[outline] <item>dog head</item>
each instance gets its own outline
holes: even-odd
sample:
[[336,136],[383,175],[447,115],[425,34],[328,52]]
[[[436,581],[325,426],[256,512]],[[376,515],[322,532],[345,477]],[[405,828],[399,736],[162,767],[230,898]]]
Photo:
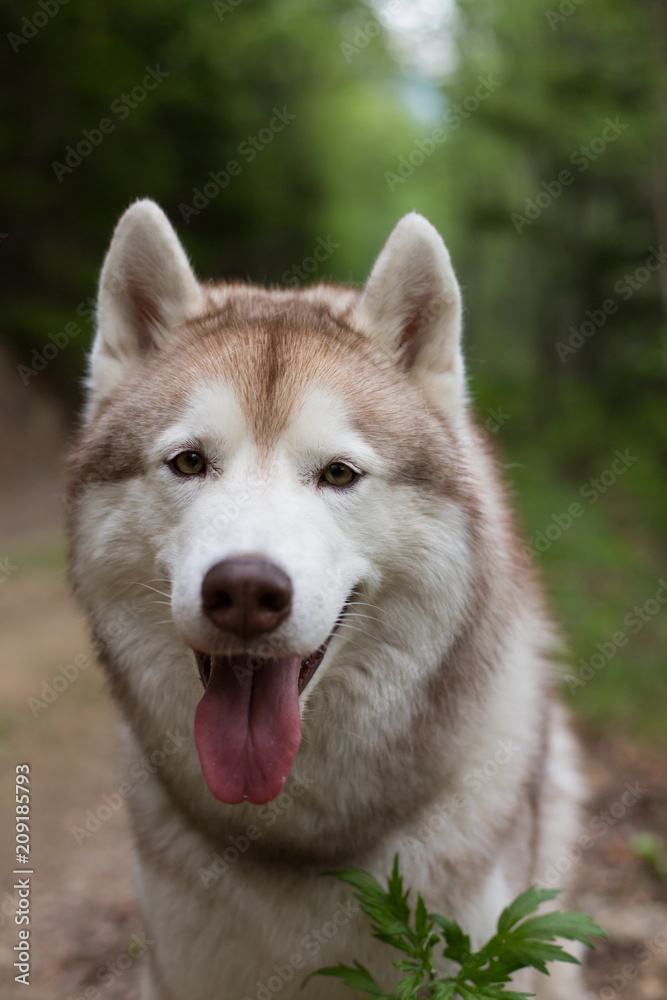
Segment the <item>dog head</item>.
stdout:
[[[363,674],[372,697],[405,684],[405,670],[434,671],[460,628],[470,587],[471,511],[477,501],[466,461],[467,408],[460,340],[460,295],[448,253],[436,230],[420,215],[407,215],[392,232],[362,292],[322,285],[300,291],[272,291],[245,285],[200,285],[168,220],[155,204],[144,200],[130,207],[117,226],[101,276],[97,333],[92,350],[84,426],[72,466],[74,581],[94,620],[107,654],[140,700],[196,703],[195,738],[203,775],[212,794],[223,802],[266,802],[278,795],[300,746],[302,717],[317,691],[336,684],[349,687]],[[161,592],[163,603],[152,604],[136,627],[111,637],[108,625],[113,610],[135,585]]]

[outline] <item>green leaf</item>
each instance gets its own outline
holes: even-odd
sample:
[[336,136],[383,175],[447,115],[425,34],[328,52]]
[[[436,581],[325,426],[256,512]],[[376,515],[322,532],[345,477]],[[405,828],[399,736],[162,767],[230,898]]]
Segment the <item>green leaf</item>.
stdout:
[[429,920],[427,911],[421,894],[418,894],[415,912],[415,932],[418,938],[422,939],[426,937],[432,925]]
[[460,996],[463,1000],[531,1000],[534,994],[521,992],[509,991],[500,985],[494,986],[477,986],[471,987],[455,985],[456,995]]
[[459,925],[452,921],[445,918],[438,914],[430,914],[430,919],[441,928],[443,932],[443,936],[447,946],[444,951],[443,955],[452,959],[462,965],[468,960],[471,953],[471,944],[469,936],[463,933]]
[[531,887],[521,894],[502,912],[497,925],[498,933],[504,933],[508,931],[527,915],[533,912],[543,903],[556,898],[562,890],[537,889],[536,887]]
[[348,869],[344,870],[337,870],[323,873],[327,876],[333,876],[344,882],[350,884],[361,892],[360,893],[369,898],[378,897],[383,897],[385,893],[378,881],[369,873],[361,869]]
[[515,929],[514,934],[524,938],[540,938],[544,940],[553,940],[557,938],[579,941],[592,949],[591,936],[607,937],[606,932],[594,922],[587,914],[575,912],[553,912],[534,917],[526,920]]
[[312,973],[304,979],[301,989],[305,987],[308,982],[316,976],[334,977],[343,980],[345,985],[352,988],[365,990],[370,996],[387,1000],[387,995],[380,988],[371,973],[359,963],[355,961],[354,968],[340,964],[334,967],[327,967]]
[[425,974],[423,970],[418,970],[405,976],[395,991],[394,997],[398,1000],[408,1000],[417,999],[419,988],[424,981]]
[[437,982],[432,988],[430,1000],[451,1000],[455,997],[456,984],[453,980]]
[[[404,952],[409,957],[392,963],[403,977],[391,995],[384,994],[369,972],[356,962],[354,968],[341,965],[314,973],[338,977],[352,988],[365,990],[370,996],[384,1000],[414,1000],[427,996],[432,1000],[528,1000],[533,995],[506,989],[514,972],[526,968],[533,968],[548,975],[548,964],[556,961],[578,964],[578,960],[564,949],[557,939],[578,941],[592,947],[591,937],[607,935],[587,914],[551,912],[530,916],[544,903],[550,902],[558,896],[558,891],[532,887],[518,896],[503,912],[498,921],[498,930],[479,951],[473,953],[470,938],[456,922],[439,914],[428,913],[421,895],[417,895],[413,930],[408,902],[410,891],[405,891],[396,855],[385,891],[369,873],[356,869],[334,873],[342,880],[354,886],[363,911],[373,919],[372,932],[378,940]],[[442,938],[445,944],[443,955],[460,965],[459,973],[452,978],[438,978],[433,965],[433,947]]]

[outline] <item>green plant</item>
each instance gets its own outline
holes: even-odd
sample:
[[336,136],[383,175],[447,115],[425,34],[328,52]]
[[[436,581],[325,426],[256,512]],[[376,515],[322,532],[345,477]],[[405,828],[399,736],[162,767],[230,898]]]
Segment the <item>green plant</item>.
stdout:
[[[363,990],[377,1000],[506,1000],[527,1000],[532,994],[505,989],[514,972],[530,966],[547,975],[547,962],[558,961],[578,964],[578,960],[553,941],[557,938],[581,942],[592,949],[591,936],[607,936],[586,914],[552,912],[530,917],[541,904],[555,898],[560,891],[531,888],[517,897],[500,915],[496,932],[479,951],[473,952],[469,936],[454,922],[438,914],[429,914],[419,893],[413,920],[408,902],[410,890],[404,892],[397,854],[386,892],[372,875],[360,868],[328,873],[353,886],[362,909],[372,920],[372,933],[379,940],[403,952],[408,957],[391,963],[404,974],[394,992],[386,993],[367,969],[356,961],[353,967],[341,965],[321,969],[307,977],[303,985],[315,975],[336,977],[352,988]],[[433,950],[444,942],[443,955],[461,966],[453,977],[443,977],[435,971]]]

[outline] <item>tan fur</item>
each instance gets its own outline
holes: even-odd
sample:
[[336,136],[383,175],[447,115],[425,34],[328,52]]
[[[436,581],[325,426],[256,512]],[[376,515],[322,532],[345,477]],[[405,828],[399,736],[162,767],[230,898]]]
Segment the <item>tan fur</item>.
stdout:
[[[226,806],[210,796],[190,739],[131,800],[140,868],[144,919],[157,943],[145,996],[154,1000],[253,1000],[262,984],[350,894],[318,874],[334,865],[364,865],[382,877],[398,850],[407,879],[431,907],[462,921],[479,944],[491,932],[501,908],[538,875],[574,833],[577,784],[564,723],[550,696],[552,638],[534,577],[524,561],[494,461],[473,424],[463,378],[458,287],[443,243],[424,219],[406,217],[389,240],[363,293],[326,285],[289,293],[242,285],[196,286],[175,236],[157,208],[138,202],[121,221],[104,269],[131,275],[105,313],[103,275],[100,328],[93,356],[90,405],[71,463],[72,581],[95,625],[105,668],[130,726],[130,756],[158,750],[169,727],[189,734],[201,690],[184,630],[202,628],[195,612],[178,610],[188,581],[179,580],[181,521],[198,508],[201,531],[245,489],[225,485],[229,468],[251,447],[253,486],[230,527],[210,526],[211,551],[223,550],[228,532],[263,532],[304,583],[304,608],[319,586],[323,607],[338,607],[339,578],[363,572],[350,631],[337,634],[302,700],[303,740],[285,787],[291,805],[269,824],[257,805]],[[386,962],[358,915],[283,986],[281,997],[344,997],[344,990],[323,980],[300,995],[301,976],[319,965],[359,959],[382,977]],[[213,481],[173,493],[158,446],[170,429],[193,424],[218,463]],[[315,492],[317,469],[333,459],[323,441],[335,433],[365,454],[369,472],[357,496],[323,510]],[[111,611],[121,597],[159,578],[175,620],[150,605],[121,636],[108,637]],[[304,521],[279,500],[289,474],[296,502],[323,519],[322,557],[311,564],[298,544]],[[223,875],[204,888],[201,873],[251,823],[262,833]],[[515,747],[480,791],[470,794],[471,776],[508,746]],[[576,1000],[577,986],[555,969],[549,1000]],[[334,533],[348,553],[326,578]],[[308,622],[274,640],[293,646]],[[225,423],[203,428],[217,405]]]

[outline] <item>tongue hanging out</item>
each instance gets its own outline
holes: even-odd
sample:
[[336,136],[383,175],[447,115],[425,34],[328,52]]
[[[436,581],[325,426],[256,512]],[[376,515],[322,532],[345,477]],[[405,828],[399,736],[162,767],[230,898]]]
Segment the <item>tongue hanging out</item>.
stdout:
[[301,738],[301,720],[299,708],[299,681],[303,661],[299,658],[268,660],[252,670],[248,656],[210,657],[210,678],[196,711],[194,733],[203,776],[212,794],[223,803],[236,804],[245,800],[257,804],[267,803],[279,794],[293,763]]

